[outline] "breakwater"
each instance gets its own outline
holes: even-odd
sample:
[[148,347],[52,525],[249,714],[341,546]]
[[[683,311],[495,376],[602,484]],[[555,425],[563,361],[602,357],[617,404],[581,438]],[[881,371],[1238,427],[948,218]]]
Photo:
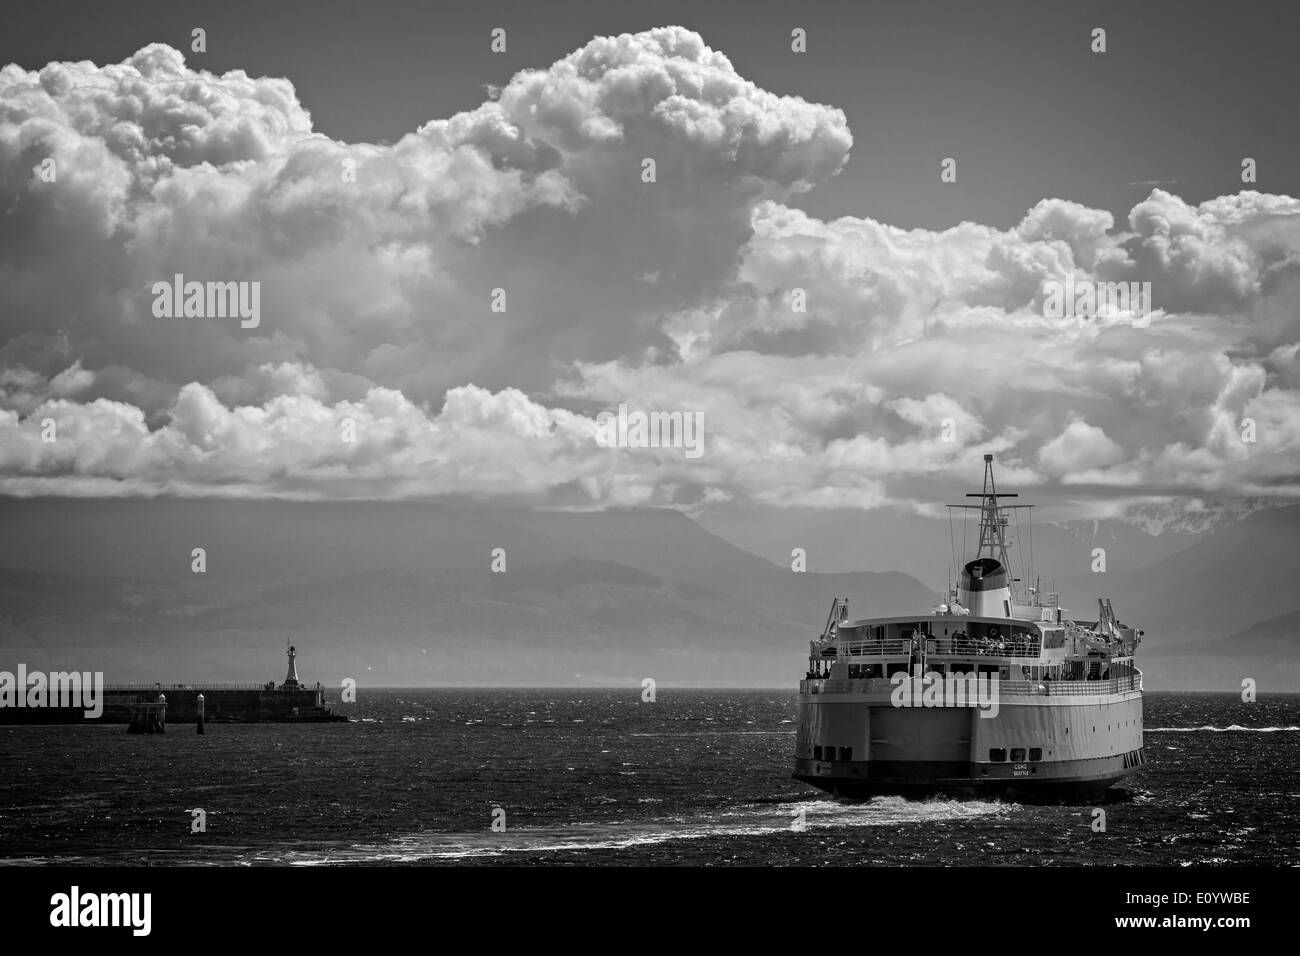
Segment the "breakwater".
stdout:
[[109,684],[103,690],[103,714],[97,718],[87,718],[83,707],[50,707],[0,708],[0,724],[44,724],[85,723],[130,724],[133,706],[157,701],[160,693],[166,696],[166,719],[168,723],[196,724],[198,717],[198,695],[205,696],[205,723],[258,722],[323,722],[346,721],[347,717],[335,714],[324,702],[324,689],[318,684],[313,687],[287,688],[270,684]]

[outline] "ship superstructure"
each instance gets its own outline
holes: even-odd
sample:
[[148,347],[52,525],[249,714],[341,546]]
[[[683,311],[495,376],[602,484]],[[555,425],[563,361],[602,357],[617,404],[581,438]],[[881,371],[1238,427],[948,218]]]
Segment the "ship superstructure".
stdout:
[[929,612],[906,617],[848,619],[848,601],[836,598],[822,633],[810,643],[808,670],[799,690],[795,778],[845,796],[960,790],[1062,794],[1106,788],[1143,764],[1142,684],[1133,656],[1143,631],[1120,624],[1108,600],[1099,598],[1097,621],[1071,620],[1055,594],[1045,595],[1012,576],[1007,543],[1008,512],[1029,506],[1002,504],[993,479],[993,455],[985,455],[985,476],[979,504],[949,506],[979,511],[979,539],[975,555],[961,567],[956,587]]

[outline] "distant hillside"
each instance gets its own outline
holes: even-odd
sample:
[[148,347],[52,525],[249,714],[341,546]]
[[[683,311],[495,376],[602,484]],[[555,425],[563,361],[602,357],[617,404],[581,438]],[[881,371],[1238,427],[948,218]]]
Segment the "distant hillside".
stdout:
[[[965,529],[959,514],[951,525],[947,519],[929,519],[886,509],[867,511],[856,510],[768,509],[758,518],[753,507],[719,506],[707,510],[696,519],[704,528],[779,564],[788,564],[791,547],[799,546],[808,550],[810,571],[904,571],[941,592],[950,576],[952,550],[973,553],[977,538],[977,514],[968,515]],[[1120,521],[1074,522],[1058,525],[1035,521],[1031,531],[1026,517],[1021,526],[1022,542],[1011,550],[1015,574],[1022,574],[1021,559],[1028,561],[1031,541],[1034,565],[1044,582],[1089,572],[1093,547],[1106,547],[1109,566],[1114,570],[1135,569],[1151,564],[1194,544],[1196,537],[1174,532],[1156,535]]]
[[[1166,649],[1161,652],[1165,655],[1196,653],[1216,657],[1263,657],[1275,659],[1285,659],[1295,655],[1300,651],[1300,609],[1261,621],[1237,633],[1224,638]],[[1300,594],[1296,594],[1295,601],[1300,604]]]
[[1145,502],[1128,506],[1123,513],[1125,521],[1159,535],[1178,533],[1194,537],[1210,533],[1225,526],[1239,522],[1255,511],[1279,506],[1280,502],[1276,498],[1260,497],[1222,499],[1212,498],[1200,500],[1197,507],[1189,508],[1184,500],[1176,499],[1160,502]]
[[[936,600],[930,589],[904,574],[798,574],[730,545],[675,511],[631,510],[591,514],[548,514],[408,503],[296,503],[156,500],[0,502],[0,664],[21,660],[35,668],[104,670],[110,680],[280,680],[285,639],[300,645],[302,677],[335,686],[343,676],[374,683],[554,684],[635,682],[649,676],[666,683],[705,685],[789,685],[803,672],[807,640],[818,631],[833,596],[850,597],[855,615],[924,612]],[[190,572],[193,547],[206,548],[208,573]],[[507,571],[498,575],[489,568],[494,548],[504,548]]]
[[[419,503],[294,503],[203,500],[0,500],[0,667],[19,661],[45,669],[98,669],[119,680],[280,680],[286,638],[300,646],[303,677],[334,685],[345,675],[378,684],[540,684],[639,683],[644,676],[674,684],[790,686],[802,671],[806,642],[821,626],[833,595],[850,598],[852,616],[923,613],[936,601],[935,589],[902,572],[824,574],[827,537],[791,533],[790,546],[808,548],[810,574],[792,573],[787,550],[776,564],[729,543],[676,511],[632,509],[593,513],[551,513]],[[1122,620],[1146,629],[1141,655],[1150,687],[1238,687],[1242,667],[1259,680],[1300,688],[1300,650],[1294,642],[1300,506],[1259,512],[1147,567],[1118,570],[1110,547],[1107,574],[1084,574],[1058,582],[1065,604],[1082,620],[1095,616],[1096,596],[1110,596]],[[919,547],[927,532],[880,526],[865,543],[884,555]],[[191,550],[206,548],[208,573],[191,573]],[[505,549],[507,572],[495,575],[489,568],[494,548]],[[846,526],[839,538],[857,541],[855,528]]]
[[1240,692],[1244,678],[1253,678],[1259,693],[1300,690],[1300,611],[1293,611],[1255,624],[1238,633],[1216,640],[1158,648],[1145,655],[1144,669],[1148,676],[1147,685],[1153,689],[1179,687]]
[[1121,620],[1147,631],[1140,653],[1148,688],[1239,690],[1242,678],[1251,676],[1259,687],[1274,690],[1300,690],[1300,611],[1300,591],[1295,583],[1300,577],[1300,505],[1256,511],[1234,524],[1224,525],[1177,554],[1131,572],[1080,575],[1058,583],[1064,603],[1080,618],[1095,616],[1096,596],[1109,596]]
[[1209,641],[1238,634],[1254,623],[1287,614],[1300,604],[1300,505],[1257,511],[1238,523],[1224,526],[1176,554],[1139,570],[1117,573],[1113,567],[1104,574],[1084,574],[1058,583],[1063,602],[1081,617],[1095,616],[1096,596],[1109,596],[1121,620],[1145,628],[1149,647]]

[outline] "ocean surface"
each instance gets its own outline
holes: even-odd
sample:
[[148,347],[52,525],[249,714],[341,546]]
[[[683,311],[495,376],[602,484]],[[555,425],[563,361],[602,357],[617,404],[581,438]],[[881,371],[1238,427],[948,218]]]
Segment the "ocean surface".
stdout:
[[[127,735],[123,726],[0,727],[0,858],[2,862],[231,865],[412,864],[750,865],[1297,864],[1300,848],[1300,695],[1268,695],[1249,705],[1234,695],[1150,692],[1146,698],[1146,767],[1102,798],[1071,806],[1033,806],[995,800],[877,798],[857,803],[832,800],[790,778],[794,740],[793,691],[659,689],[656,703],[642,703],[638,687],[624,690],[481,689],[359,690],[359,703],[336,708],[355,717],[350,724],[210,724],[202,737],[192,725],[171,724],[164,736]],[[1094,805],[1106,810],[1106,832],[1092,832]],[[206,832],[192,832],[195,808],[206,814]],[[498,807],[504,814],[504,832],[490,828]]]

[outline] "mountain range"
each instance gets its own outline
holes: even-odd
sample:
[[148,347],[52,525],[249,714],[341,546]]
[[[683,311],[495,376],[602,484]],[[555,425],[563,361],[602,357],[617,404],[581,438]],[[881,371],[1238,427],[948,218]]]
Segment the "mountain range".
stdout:
[[[326,504],[203,500],[37,501],[0,500],[0,654],[35,669],[104,670],[107,680],[242,681],[281,679],[286,640],[298,645],[302,678],[336,684],[345,676],[377,684],[614,684],[644,680],[694,686],[782,685],[804,673],[807,641],[818,633],[834,596],[849,597],[854,608],[899,614],[930,607],[938,596],[904,573],[795,573],[729,544],[675,511],[629,510],[586,514],[457,507],[413,502]],[[205,572],[192,571],[192,549],[204,548]],[[504,558],[504,572],[493,572],[494,552]]]
[[[414,502],[315,503],[208,499],[0,499],[0,669],[103,670],[109,681],[261,681],[282,679],[285,643],[298,645],[301,676],[334,687],[346,676],[371,685],[638,685],[645,678],[685,686],[792,686],[805,669],[806,641],[820,631],[833,596],[849,597],[852,617],[925,612],[940,598],[951,551],[947,522],[874,512],[845,516],[780,511],[758,537],[737,512],[689,517],[673,510],[629,509],[580,514]],[[1255,677],[1262,690],[1300,689],[1300,591],[1292,584],[1299,570],[1300,506],[1262,509],[1202,535],[1153,534],[1119,523],[1045,525],[1035,530],[1035,564],[1068,569],[1051,584],[1077,619],[1094,620],[1097,596],[1110,597],[1121,619],[1146,630],[1141,654],[1148,687],[1236,689],[1243,677]],[[1107,548],[1106,572],[1089,571],[1094,547]],[[792,571],[790,550],[806,550],[808,572]],[[767,542],[765,555],[741,548],[751,538]],[[195,548],[204,549],[205,571],[193,571]]]

